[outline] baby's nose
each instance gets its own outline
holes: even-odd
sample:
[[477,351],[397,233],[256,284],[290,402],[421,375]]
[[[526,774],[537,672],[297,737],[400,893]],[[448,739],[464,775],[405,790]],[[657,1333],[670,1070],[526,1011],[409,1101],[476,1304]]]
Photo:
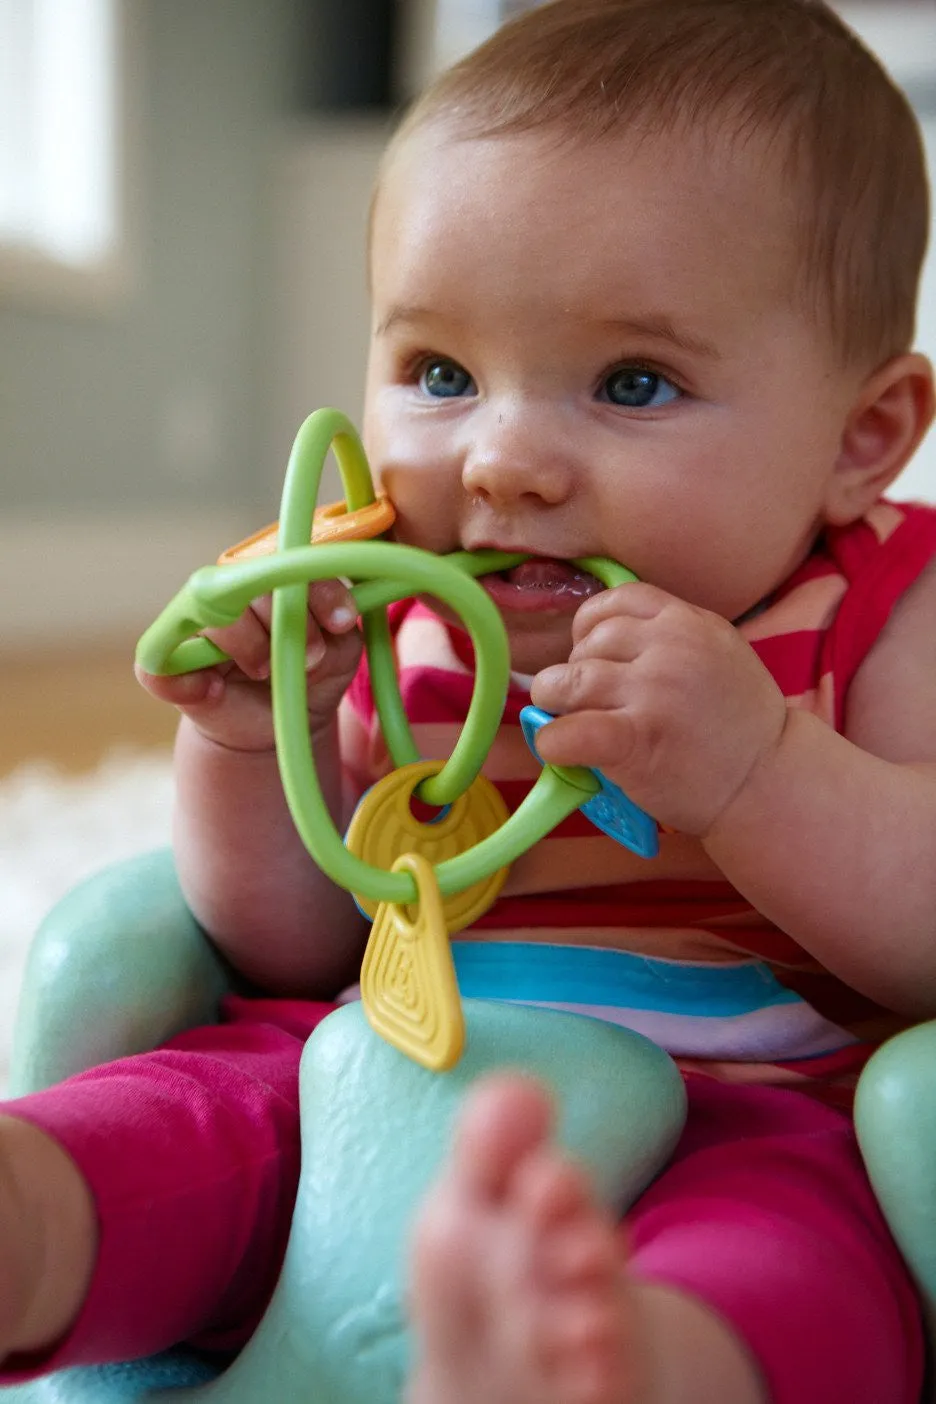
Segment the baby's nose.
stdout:
[[472,426],[472,440],[463,462],[462,479],[465,489],[472,495],[500,504],[531,496],[538,498],[546,505],[559,505],[571,493],[573,474],[571,457],[557,428],[549,423],[549,415],[492,409],[481,421],[475,420]]

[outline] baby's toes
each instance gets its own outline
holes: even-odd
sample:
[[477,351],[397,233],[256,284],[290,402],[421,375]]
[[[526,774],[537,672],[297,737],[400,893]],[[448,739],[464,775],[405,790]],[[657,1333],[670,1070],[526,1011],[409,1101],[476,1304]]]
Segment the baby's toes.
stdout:
[[562,1226],[541,1243],[538,1255],[538,1271],[545,1286],[557,1292],[596,1290],[613,1295],[619,1290],[624,1264],[620,1236],[613,1226],[596,1217],[590,1216]]
[[479,1278],[483,1273],[483,1265],[476,1260],[481,1249],[478,1216],[474,1208],[451,1179],[443,1179],[432,1191],[421,1209],[414,1231],[410,1264],[411,1303],[421,1328],[433,1342],[435,1350],[461,1356],[467,1343],[472,1341],[479,1316],[479,1303],[482,1293]]
[[580,1283],[600,1281],[610,1285],[622,1268],[623,1252],[619,1229],[610,1214],[596,1201],[590,1180],[583,1168],[564,1158],[560,1151],[550,1148],[528,1158],[517,1174],[515,1190],[517,1208],[533,1246],[534,1266],[545,1282],[558,1289]]
[[555,1384],[554,1398],[576,1404],[607,1404],[628,1397],[630,1318],[623,1247],[619,1230],[611,1216],[595,1201],[588,1179],[580,1168],[556,1158],[540,1157],[538,1163],[530,1162],[517,1192],[523,1203],[532,1246],[532,1289],[535,1294],[533,1355],[540,1359],[544,1377]]

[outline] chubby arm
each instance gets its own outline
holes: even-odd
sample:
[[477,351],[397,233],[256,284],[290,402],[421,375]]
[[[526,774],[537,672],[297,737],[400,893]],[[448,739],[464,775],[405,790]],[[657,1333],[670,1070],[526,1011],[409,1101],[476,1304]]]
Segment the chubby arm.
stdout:
[[748,783],[702,841],[711,857],[757,909],[790,934],[844,981],[887,1007],[924,1018],[936,1012],[936,764],[892,763],[862,750],[809,714],[791,712],[780,746],[752,774]]
[[[357,976],[367,929],[352,900],[316,867],[296,832],[282,789],[273,741],[269,673],[270,600],[257,601],[234,626],[209,635],[231,656],[231,663],[173,679],[138,674],[152,695],[176,705],[182,714],[176,742],[174,848],[180,882],[190,908],[221,951],[242,974],[263,989],[275,994],[328,998]],[[342,832],[353,804],[343,772],[338,735],[338,705],[358,665],[361,647],[352,601],[339,581],[310,586],[307,651],[309,716],[317,773],[333,820]]]
[[[176,740],[176,806],[174,820],[174,852],[181,886],[193,913],[232,964],[251,981],[274,994],[327,999],[357,978],[367,929],[350,896],[319,871],[298,836],[284,798],[275,751],[233,751],[208,738],[183,716]],[[318,737],[314,748],[317,772],[333,820],[341,833],[350,817],[338,746],[337,724],[334,720]]]
[[583,762],[603,769],[662,822],[699,837],[713,861],[748,900],[846,982],[889,1007],[922,1016],[936,1012],[936,690],[936,573],[930,571],[905,597],[852,687],[846,736],[839,736],[815,717],[787,706],[772,678],[751,649],[725,621],[647,586],[625,586],[590,600],[576,620],[576,643],[568,665],[542,673],[533,689],[540,706],[567,714],[542,732],[537,742],[544,757],[559,763]]

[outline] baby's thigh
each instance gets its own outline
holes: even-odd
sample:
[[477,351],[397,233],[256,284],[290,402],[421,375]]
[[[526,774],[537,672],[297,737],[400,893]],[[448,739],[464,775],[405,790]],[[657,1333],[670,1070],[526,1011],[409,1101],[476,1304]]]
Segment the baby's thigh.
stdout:
[[801,1094],[781,1089],[725,1085],[697,1075],[688,1076],[689,1112],[686,1131],[671,1165],[640,1199],[627,1218],[633,1275],[687,1291],[728,1320],[758,1358],[775,1404],[918,1404],[922,1387],[924,1347],[920,1308],[911,1280],[873,1197],[848,1117]]

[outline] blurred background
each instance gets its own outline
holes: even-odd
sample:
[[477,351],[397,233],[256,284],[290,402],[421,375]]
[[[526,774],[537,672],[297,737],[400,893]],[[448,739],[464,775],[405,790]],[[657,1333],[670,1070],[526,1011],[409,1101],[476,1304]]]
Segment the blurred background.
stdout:
[[[363,232],[372,174],[396,107],[439,67],[477,43],[524,0],[0,0],[0,667],[0,776],[39,755],[78,772],[94,766],[113,743],[167,744],[174,717],[135,688],[128,663],[135,637],[196,566],[213,559],[223,546],[276,515],[282,470],[295,429],[311,407],[334,403],[359,418],[366,333]],[[854,0],[840,8],[884,58],[917,105],[936,161],[936,0]],[[936,435],[899,485],[901,494],[936,497]],[[936,354],[936,284],[930,262],[919,345]]]

